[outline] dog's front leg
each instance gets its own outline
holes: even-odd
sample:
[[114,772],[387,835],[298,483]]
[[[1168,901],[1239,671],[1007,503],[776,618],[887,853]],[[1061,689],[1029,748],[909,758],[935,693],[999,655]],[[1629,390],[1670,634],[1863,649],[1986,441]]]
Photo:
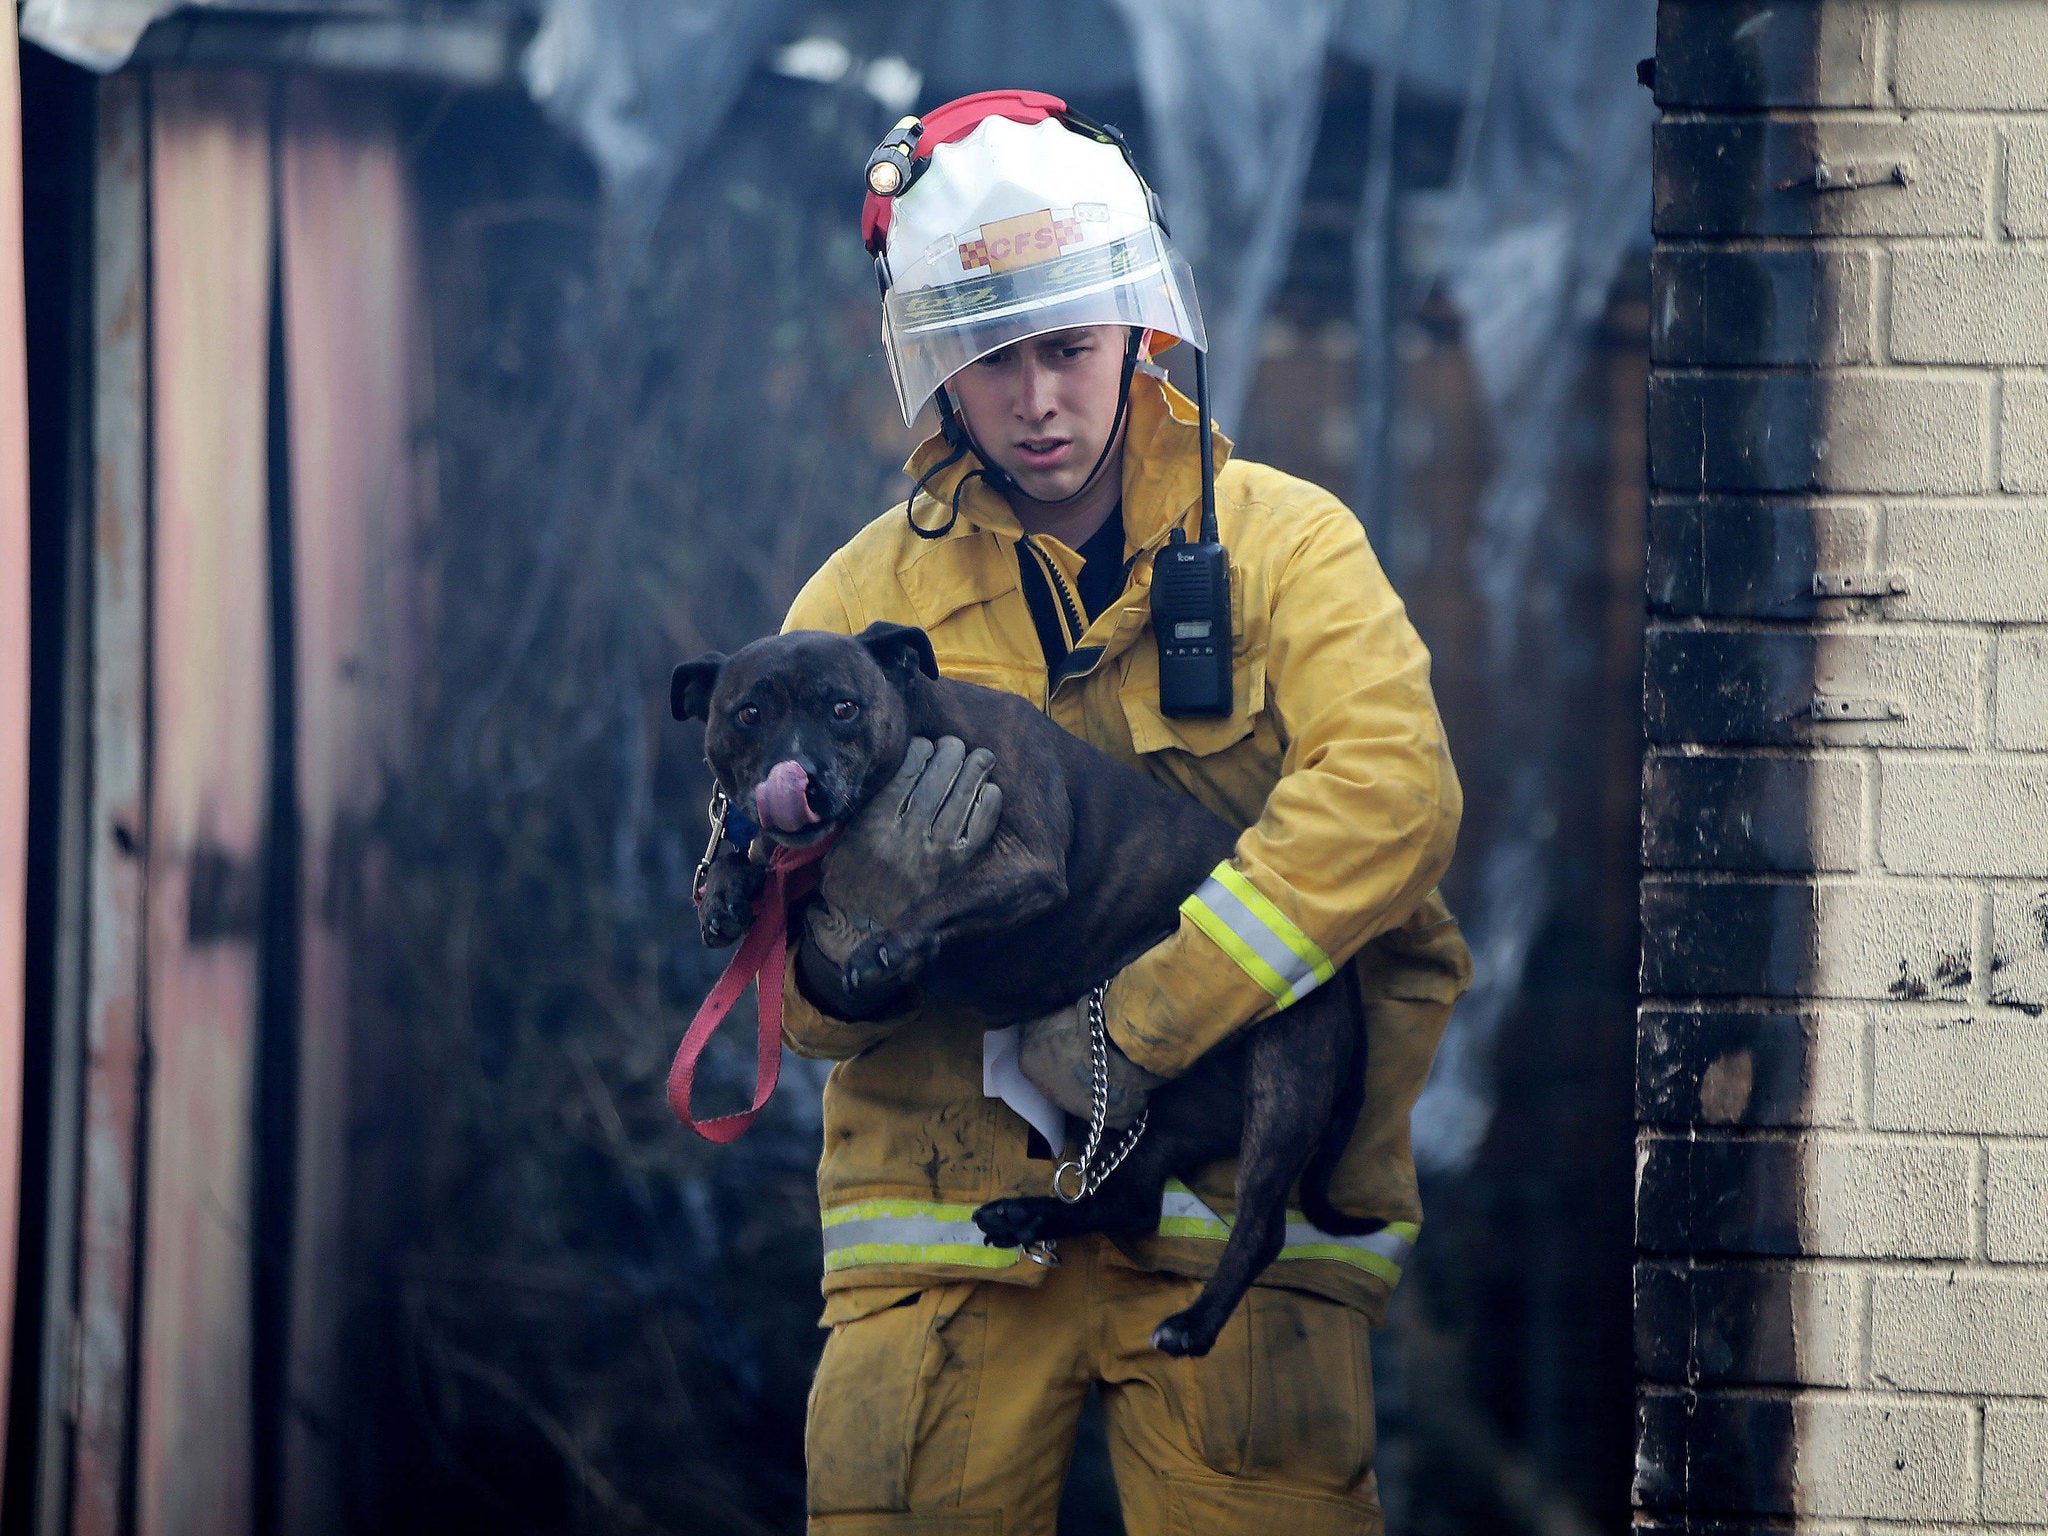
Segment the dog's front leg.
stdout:
[[744,853],[727,849],[712,862],[706,876],[703,898],[698,910],[701,937],[706,947],[724,947],[736,941],[751,924],[754,906],[769,873],[765,865],[756,864]]
[[982,933],[1019,926],[1067,900],[1064,862],[1037,853],[1000,831],[984,857],[959,876],[901,914],[893,924],[870,935],[850,955],[844,969],[844,989],[851,998],[866,998],[913,982],[945,944]]

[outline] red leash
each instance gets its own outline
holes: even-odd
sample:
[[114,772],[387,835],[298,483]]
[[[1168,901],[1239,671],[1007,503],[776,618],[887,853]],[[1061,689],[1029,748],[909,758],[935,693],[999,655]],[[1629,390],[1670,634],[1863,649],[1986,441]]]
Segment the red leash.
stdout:
[[[667,1096],[671,1109],[688,1127],[713,1143],[729,1144],[746,1131],[772,1095],[779,1075],[784,979],[788,945],[788,908],[817,887],[819,874],[815,866],[836,838],[829,838],[804,850],[778,848],[771,857],[767,882],[755,904],[753,921],[729,965],[696,1014],[676,1054],[668,1079]],[[698,1122],[689,1109],[696,1066],[711,1038],[750,982],[759,979],[756,1093],[751,1109]]]

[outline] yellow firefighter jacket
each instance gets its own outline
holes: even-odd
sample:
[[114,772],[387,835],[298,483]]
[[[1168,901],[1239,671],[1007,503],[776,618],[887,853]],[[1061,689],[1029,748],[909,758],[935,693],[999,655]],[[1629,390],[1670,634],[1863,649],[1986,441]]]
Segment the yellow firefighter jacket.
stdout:
[[[1123,595],[1088,625],[1052,683],[1019,577],[1021,527],[1004,498],[975,478],[950,533],[931,541],[912,534],[900,505],[858,532],[802,589],[784,626],[853,633],[880,619],[927,630],[943,675],[1021,694],[1092,745],[1190,794],[1242,831],[1234,854],[1183,906],[1179,931],[1119,974],[1106,997],[1109,1034],[1138,1065],[1171,1077],[1230,1034],[1356,964],[1369,1008],[1367,1090],[1361,1120],[1331,1186],[1338,1207],[1390,1223],[1371,1237],[1332,1239],[1293,1212],[1284,1253],[1264,1280],[1309,1290],[1381,1315],[1421,1219],[1408,1120],[1454,1001],[1470,982],[1468,951],[1435,888],[1451,856],[1462,800],[1429,685],[1429,658],[1351,513],[1329,493],[1263,465],[1227,461],[1229,443],[1218,434],[1217,522],[1231,561],[1236,706],[1228,718],[1168,718],[1161,713],[1148,603],[1152,556],[1176,527],[1199,537],[1200,469],[1194,407],[1162,380],[1134,378],[1123,467],[1123,516],[1131,567]],[[1026,1122],[982,1089],[982,1024],[932,1003],[899,1017],[854,1024],[821,1015],[790,977],[784,1037],[798,1054],[836,1060],[825,1090],[821,1174],[828,1322],[870,1311],[884,1293],[968,1276],[1035,1285],[1045,1271],[1016,1250],[985,1247],[970,1212],[993,1197],[1047,1194],[1053,1163],[1029,1156]],[[1159,1236],[1120,1244],[1133,1263],[1185,1275],[1207,1275],[1228,1231],[1236,1163],[1227,1160],[1165,1191]],[[940,526],[973,456],[935,476],[916,510],[925,527]],[[1081,560],[1057,541],[1035,537],[1022,553],[1072,591]],[[947,452],[936,436],[919,447],[906,468],[921,475]]]

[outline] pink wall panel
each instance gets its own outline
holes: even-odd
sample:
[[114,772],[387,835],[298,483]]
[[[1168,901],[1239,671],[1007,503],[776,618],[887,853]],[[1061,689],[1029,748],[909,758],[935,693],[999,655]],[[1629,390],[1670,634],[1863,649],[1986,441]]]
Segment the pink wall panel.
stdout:
[[[418,481],[412,439],[421,359],[414,231],[399,130],[387,96],[301,77],[287,87],[280,151],[280,221],[289,414],[302,890],[299,1126],[292,1308],[291,1397],[331,1421],[338,1391],[340,1307],[349,1266],[344,1246],[353,1010],[348,961],[352,893],[363,891],[364,830],[384,763],[400,754],[414,606],[409,602]],[[295,1415],[286,1432],[286,1521],[295,1532],[335,1529],[340,1473],[333,1444]]]
[[[28,512],[26,367],[23,320],[21,127],[14,6],[0,7],[0,1326],[0,1381],[7,1380],[13,1306],[18,1207],[21,1071],[24,998],[28,692]],[[0,1401],[0,1436],[5,1436],[6,1404]]]
[[139,1527],[144,1536],[237,1536],[249,1528],[252,1070],[257,1002],[256,936],[268,742],[266,400],[271,244],[270,84],[260,77],[182,70],[154,76],[152,164],[154,483],[153,728],[146,1010],[154,1073],[150,1087],[140,1366]]
[[94,306],[91,752],[84,1021],[77,1266],[77,1373],[73,1402],[71,1529],[74,1536],[118,1536],[128,1439],[140,1137],[142,1128],[143,925],[147,846],[148,541],[147,102],[144,75],[127,71],[99,84],[93,258]]

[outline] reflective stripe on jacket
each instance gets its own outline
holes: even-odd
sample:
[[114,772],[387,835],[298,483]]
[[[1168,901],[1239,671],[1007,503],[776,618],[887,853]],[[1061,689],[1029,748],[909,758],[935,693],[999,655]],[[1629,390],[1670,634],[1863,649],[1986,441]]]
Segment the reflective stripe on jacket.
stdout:
[[[823,1213],[823,1242],[826,1273],[886,1264],[962,1266],[978,1269],[1003,1269],[1026,1262],[1020,1249],[986,1246],[972,1220],[973,1204],[882,1198],[829,1207]],[[1359,1236],[1335,1236],[1321,1232],[1299,1210],[1290,1210],[1280,1261],[1319,1258],[1353,1266],[1394,1285],[1419,1231],[1415,1223],[1396,1222],[1376,1233]],[[1169,1179],[1162,1195],[1160,1232],[1166,1236],[1197,1239],[1220,1245],[1229,1238],[1230,1225],[1179,1179]]]
[[[942,539],[918,539],[899,505],[860,532],[805,585],[784,626],[853,633],[880,619],[924,627],[945,675],[1024,695],[1075,735],[1195,797],[1242,831],[1234,852],[1183,904],[1180,928],[1118,976],[1106,999],[1111,1036],[1138,1064],[1171,1077],[1230,1035],[1355,965],[1368,1006],[1369,1063],[1365,1109],[1331,1187],[1339,1208],[1386,1219],[1393,1237],[1360,1247],[1291,1226],[1281,1279],[1379,1312],[1420,1215],[1407,1124],[1453,1002],[1470,981],[1469,955],[1435,888],[1451,854],[1462,803],[1429,685],[1429,659],[1350,512],[1327,492],[1265,466],[1231,460],[1218,434],[1218,527],[1232,564],[1234,712],[1223,718],[1168,718],[1158,708],[1158,663],[1148,618],[1152,555],[1175,527],[1198,534],[1201,474],[1192,405],[1163,382],[1141,375],[1133,384],[1122,493],[1130,573],[1124,594],[1093,620],[1051,684],[1020,580],[1016,545],[1025,535],[1007,503],[977,478],[966,488],[957,525]],[[908,1283],[972,1269],[986,1277],[1036,1284],[1037,1264],[994,1261],[965,1216],[992,1197],[1046,1193],[1052,1164],[1028,1156],[1028,1128],[1001,1102],[982,1097],[980,1027],[932,1003],[901,1017],[852,1024],[821,1015],[791,986],[784,1031],[792,1050],[839,1061],[827,1082],[820,1190],[829,1239],[825,1287]],[[1167,1209],[1159,1236],[1121,1245],[1136,1264],[1202,1275],[1214,1265],[1216,1229],[1231,1211],[1235,1164],[1225,1160],[1192,1181],[1207,1215]],[[934,476],[919,521],[936,526],[973,458]],[[1055,540],[1032,541],[1071,587],[1080,559]],[[921,474],[946,452],[935,437],[906,466]]]

